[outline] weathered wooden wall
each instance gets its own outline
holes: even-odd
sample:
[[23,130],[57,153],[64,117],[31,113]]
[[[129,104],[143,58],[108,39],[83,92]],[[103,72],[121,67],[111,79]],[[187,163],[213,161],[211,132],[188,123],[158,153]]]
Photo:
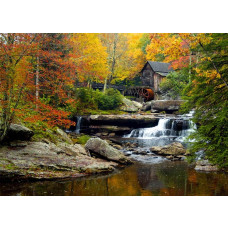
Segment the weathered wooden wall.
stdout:
[[160,84],[165,78],[166,77],[159,75],[161,74],[155,73],[154,76],[154,92],[160,91],[159,90]]
[[144,86],[148,86],[153,88],[154,86],[154,77],[153,79],[154,72],[148,63],[147,63],[145,67],[142,72],[141,81],[142,79],[142,85]]

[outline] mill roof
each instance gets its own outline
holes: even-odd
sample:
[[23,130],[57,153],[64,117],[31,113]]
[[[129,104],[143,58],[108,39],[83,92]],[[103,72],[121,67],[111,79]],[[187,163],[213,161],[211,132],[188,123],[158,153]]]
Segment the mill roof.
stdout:
[[174,70],[170,67],[170,63],[157,62],[153,61],[147,61],[147,62],[144,66],[142,70],[143,71],[148,62],[149,66],[150,65],[154,72],[160,73],[160,74],[165,76],[170,72]]

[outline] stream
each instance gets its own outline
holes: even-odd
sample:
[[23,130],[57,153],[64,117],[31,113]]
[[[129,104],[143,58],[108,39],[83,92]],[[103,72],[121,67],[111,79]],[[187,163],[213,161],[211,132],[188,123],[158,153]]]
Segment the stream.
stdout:
[[[135,163],[122,169],[117,170],[113,173],[105,175],[96,175],[74,179],[51,181],[1,183],[0,188],[0,195],[43,196],[134,196],[197,196],[201,195],[205,196],[228,195],[228,174],[223,172],[203,172],[195,171],[193,166],[189,165],[186,161],[170,161],[163,157],[154,155],[149,149],[152,146],[162,146],[167,145],[173,142],[180,142],[187,146],[185,139],[196,127],[191,121],[192,112],[188,115],[180,116],[171,119],[167,118],[163,118],[159,119],[158,125],[154,127],[135,129],[129,134],[122,136],[119,140],[138,144],[138,150],[146,151],[146,154],[135,154],[124,148],[123,152],[135,161]],[[75,131],[80,132],[79,127]]]
[[228,195],[228,176],[224,173],[213,173],[197,172],[184,161],[170,162],[172,161],[164,161],[162,162],[153,164],[137,162],[133,165],[127,167],[112,174],[86,177],[75,179],[71,179],[63,181],[45,181],[21,183],[1,183],[0,191],[0,195],[37,196],[118,196],[197,196],[201,195],[205,196],[224,195]]

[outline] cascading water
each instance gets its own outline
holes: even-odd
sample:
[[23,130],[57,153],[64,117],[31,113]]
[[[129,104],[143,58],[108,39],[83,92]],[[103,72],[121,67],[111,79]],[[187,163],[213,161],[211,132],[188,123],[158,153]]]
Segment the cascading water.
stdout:
[[77,120],[75,132],[77,134],[81,133],[80,132],[81,122],[82,118],[83,117],[79,116],[78,115]]
[[158,137],[166,135],[167,134],[166,130],[167,132],[166,126],[169,120],[167,119],[159,119],[158,125],[154,127],[148,128],[143,128],[131,130],[133,131],[128,135],[124,136],[127,138],[135,137],[139,138],[143,138]]
[[175,118],[163,118],[159,119],[158,125],[154,127],[146,128],[141,128],[132,130],[130,134],[126,135],[125,134],[125,138],[130,138],[149,139],[158,137],[163,138],[161,137],[166,137],[175,138],[176,141],[184,141],[186,137],[190,135],[190,133],[195,131],[196,127],[196,125],[192,122],[190,118],[192,117],[193,113],[192,111],[191,113],[190,113],[186,115],[180,115]]

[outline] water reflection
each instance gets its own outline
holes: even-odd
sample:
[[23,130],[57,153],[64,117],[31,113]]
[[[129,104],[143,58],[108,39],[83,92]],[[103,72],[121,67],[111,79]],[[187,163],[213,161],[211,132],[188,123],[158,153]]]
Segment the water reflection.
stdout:
[[0,195],[6,195],[41,196],[45,195],[78,196],[138,196],[149,195],[149,196],[168,195],[228,195],[228,175],[224,173],[200,173],[191,168],[184,162],[175,162],[165,161],[161,163],[153,164],[137,163],[111,175],[97,176],[61,181],[46,181],[30,183],[1,183],[0,190]]

